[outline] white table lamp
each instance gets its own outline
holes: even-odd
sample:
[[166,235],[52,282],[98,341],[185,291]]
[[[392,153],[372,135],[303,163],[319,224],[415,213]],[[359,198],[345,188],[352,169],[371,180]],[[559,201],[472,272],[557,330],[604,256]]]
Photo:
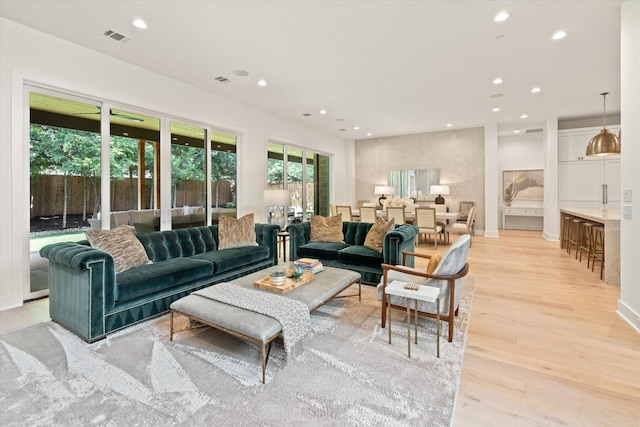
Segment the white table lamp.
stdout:
[[375,186],[374,191],[375,195],[379,195],[382,197],[379,197],[378,201],[380,205],[382,205],[384,200],[386,200],[386,195],[390,195],[394,193],[396,189],[392,186],[384,185],[377,186],[379,185]]
[[441,196],[444,195],[449,195],[450,190],[449,185],[431,185],[430,190],[431,195],[435,194],[439,194],[438,195],[435,199],[435,204],[445,204],[445,199]]
[[274,207],[274,211],[273,215],[270,214],[268,219],[270,224],[278,224],[283,231],[287,223],[287,217],[280,208],[285,206],[285,210],[289,206],[291,199],[291,194],[290,190],[276,189],[278,190],[264,190],[264,205],[270,207]]

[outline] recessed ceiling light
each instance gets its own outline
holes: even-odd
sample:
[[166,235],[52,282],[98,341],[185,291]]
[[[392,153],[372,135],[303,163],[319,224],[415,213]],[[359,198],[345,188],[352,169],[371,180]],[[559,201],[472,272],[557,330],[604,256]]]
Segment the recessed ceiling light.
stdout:
[[498,112],[500,111],[500,107],[495,107],[491,110],[494,112]]
[[531,93],[539,93],[541,90],[541,88],[537,87],[535,87],[531,89]]
[[346,131],[346,129],[345,128],[341,128],[341,129],[338,130],[340,131]]
[[233,71],[234,75],[241,77],[245,77],[249,76],[249,72],[245,70],[240,69]]
[[138,28],[142,29],[146,29],[147,28],[147,24],[141,19],[137,19],[133,21],[133,25]]
[[367,136],[372,136],[372,133],[367,133]]
[[491,95],[490,99],[491,98],[493,99],[502,97],[505,95],[502,93],[498,93]]
[[327,113],[327,111],[323,109],[318,112],[322,115],[328,114]]
[[312,115],[309,113],[303,113],[302,115],[306,117],[308,117]]
[[522,119],[528,118],[528,115],[526,114],[524,114],[519,117]]
[[355,130],[359,130],[360,129],[359,126],[354,126],[353,129]]
[[561,30],[553,34],[552,37],[553,40],[559,40],[564,38],[569,34],[565,31]]
[[447,123],[446,126],[447,127],[452,127],[452,124],[451,123]]
[[257,84],[258,84],[258,85],[263,87],[267,85],[267,83],[264,79],[260,79],[262,80],[259,80]]
[[495,85],[499,85],[500,84],[503,82],[503,79],[498,77],[499,78],[495,78],[492,83]]
[[515,135],[516,134],[519,134],[521,132],[519,131],[521,130],[518,129],[514,130]]
[[337,117],[336,121],[340,122],[345,120],[342,118],[338,118]]
[[508,19],[509,17],[509,13],[506,11],[501,11],[495,16],[494,21],[497,22],[502,22]]

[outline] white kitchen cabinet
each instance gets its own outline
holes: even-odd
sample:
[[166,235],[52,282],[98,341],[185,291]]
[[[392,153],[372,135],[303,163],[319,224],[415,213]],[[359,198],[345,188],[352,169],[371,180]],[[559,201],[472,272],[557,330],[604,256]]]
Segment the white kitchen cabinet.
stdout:
[[[586,149],[591,138],[598,134],[602,128],[586,128],[566,130],[560,130],[558,133],[558,162],[573,161],[601,161],[602,157],[595,156],[593,157],[586,156]],[[619,126],[606,127],[612,133],[617,134],[619,130]],[[607,156],[607,157],[619,159],[620,155]]]
[[[588,157],[584,155],[589,140],[599,132],[601,128],[584,128],[586,129],[565,130],[559,131],[558,144],[558,188],[559,204],[560,208],[609,209],[618,210],[621,196],[621,164],[620,155],[596,157]],[[609,131],[617,133],[619,127],[611,127]]]

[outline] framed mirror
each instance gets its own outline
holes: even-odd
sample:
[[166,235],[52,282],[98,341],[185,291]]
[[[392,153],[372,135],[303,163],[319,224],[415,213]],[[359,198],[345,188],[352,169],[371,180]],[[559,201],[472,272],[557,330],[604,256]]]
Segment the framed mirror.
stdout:
[[440,176],[438,168],[414,170],[395,170],[389,171],[388,184],[396,189],[392,197],[411,198],[418,200],[431,196],[430,191],[431,185],[438,185]]

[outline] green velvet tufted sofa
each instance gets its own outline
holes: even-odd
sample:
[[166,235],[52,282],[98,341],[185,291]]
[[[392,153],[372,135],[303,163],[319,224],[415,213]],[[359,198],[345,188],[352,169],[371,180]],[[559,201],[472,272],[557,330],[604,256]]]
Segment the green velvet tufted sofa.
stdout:
[[[290,259],[294,260],[305,257],[322,260],[323,265],[347,269],[360,272],[363,284],[377,285],[380,281],[383,272],[381,264],[397,265],[402,263],[402,251],[414,251],[418,228],[408,224],[400,225],[385,235],[382,254],[363,245],[367,235],[373,224],[357,222],[343,222],[343,229],[344,243],[316,242],[310,242],[311,227],[309,222],[302,223],[289,225],[286,229],[290,235]],[[412,256],[408,262],[413,262]]]
[[268,267],[278,263],[277,248],[278,225],[255,224],[257,246],[245,246],[218,250],[218,225],[206,226],[140,234],[136,235],[153,263],[138,266],[116,274],[113,257],[108,253],[85,244],[67,242],[48,245],[41,249],[40,254],[49,260],[49,291],[50,317],[88,342],[92,342],[105,337],[109,333],[168,311],[172,302],[197,290],[213,284],[231,280]]

